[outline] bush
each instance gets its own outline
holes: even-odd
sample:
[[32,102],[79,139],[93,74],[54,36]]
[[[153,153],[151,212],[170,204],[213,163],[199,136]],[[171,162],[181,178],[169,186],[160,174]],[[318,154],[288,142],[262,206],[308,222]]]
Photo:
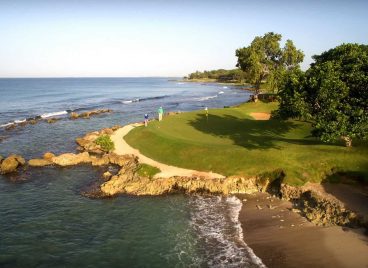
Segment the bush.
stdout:
[[115,148],[114,144],[109,135],[103,135],[99,137],[98,137],[95,142],[98,146],[99,144],[103,150],[109,152],[114,150]]
[[154,175],[160,172],[161,172],[161,170],[157,168],[147,164],[140,164],[137,169],[137,171],[138,175],[142,177],[146,177],[153,178]]

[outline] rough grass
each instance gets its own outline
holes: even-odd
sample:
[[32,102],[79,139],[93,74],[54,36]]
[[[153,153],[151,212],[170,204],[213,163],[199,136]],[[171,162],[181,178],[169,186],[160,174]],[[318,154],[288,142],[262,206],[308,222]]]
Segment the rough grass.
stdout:
[[137,167],[137,172],[139,176],[153,178],[153,176],[161,171],[160,169],[147,164],[139,164],[138,169]]
[[197,111],[179,114],[167,117],[161,122],[156,121],[152,122],[146,127],[139,127],[131,131],[125,138],[130,145],[138,149],[144,154],[158,161],[171,165],[204,171],[211,171],[226,175],[257,176],[278,170],[282,170],[285,175],[284,181],[292,185],[301,185],[308,181],[319,182],[332,174],[337,170],[341,172],[358,174],[358,176],[367,180],[368,176],[368,144],[354,141],[355,147],[346,149],[341,143],[329,144],[323,143],[311,136],[311,127],[309,123],[293,120],[284,121],[274,119],[266,121],[256,121],[249,114],[253,112],[270,112],[277,108],[277,103],[259,103],[246,103],[234,108],[218,109],[210,110],[208,119],[203,111]]
[[115,146],[109,135],[103,135],[99,137],[98,137],[95,142],[98,146],[99,144],[103,150],[109,152],[114,150]]

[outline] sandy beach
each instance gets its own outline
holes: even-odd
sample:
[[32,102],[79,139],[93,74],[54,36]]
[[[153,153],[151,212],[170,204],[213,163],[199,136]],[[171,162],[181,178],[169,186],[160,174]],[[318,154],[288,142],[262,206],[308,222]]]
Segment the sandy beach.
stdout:
[[243,206],[239,216],[243,229],[245,242],[250,246],[258,257],[260,257],[267,267],[368,267],[368,237],[363,234],[363,230],[344,228],[336,226],[330,227],[322,227],[316,226],[308,221],[297,213],[292,211],[292,205],[289,201],[280,200],[267,194],[260,193],[252,195],[243,195],[239,196],[243,201]]

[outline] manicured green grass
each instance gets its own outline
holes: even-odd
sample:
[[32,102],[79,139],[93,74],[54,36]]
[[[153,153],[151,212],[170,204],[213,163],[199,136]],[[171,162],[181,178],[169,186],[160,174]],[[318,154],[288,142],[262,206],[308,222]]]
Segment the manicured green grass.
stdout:
[[311,127],[309,123],[293,120],[286,121],[278,120],[258,121],[253,119],[248,113],[255,112],[270,112],[277,108],[277,103],[259,103],[246,103],[234,108],[214,109],[209,111],[208,119],[203,111],[189,112],[166,117],[160,122],[156,121],[152,122],[146,127],[138,127],[130,132],[125,138],[130,145],[138,149],[147,156],[161,162],[176,166],[205,171],[211,171],[226,175],[257,176],[280,169],[286,174],[285,182],[294,185],[301,185],[307,181],[318,182],[336,172],[344,172],[368,179],[368,148],[367,144],[355,142],[355,147],[347,148],[339,144],[325,144],[311,136]]
[[161,170],[157,168],[147,164],[139,164],[138,169],[137,167],[137,172],[139,176],[153,178],[154,175],[160,172],[161,172]]

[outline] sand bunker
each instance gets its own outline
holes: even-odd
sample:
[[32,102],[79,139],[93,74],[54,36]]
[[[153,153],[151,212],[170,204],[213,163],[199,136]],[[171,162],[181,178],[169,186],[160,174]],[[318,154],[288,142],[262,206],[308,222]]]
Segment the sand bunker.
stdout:
[[269,113],[250,113],[251,116],[256,120],[269,120],[271,116],[271,114]]

